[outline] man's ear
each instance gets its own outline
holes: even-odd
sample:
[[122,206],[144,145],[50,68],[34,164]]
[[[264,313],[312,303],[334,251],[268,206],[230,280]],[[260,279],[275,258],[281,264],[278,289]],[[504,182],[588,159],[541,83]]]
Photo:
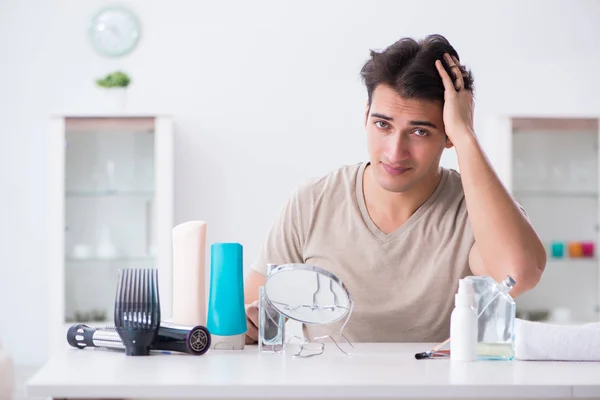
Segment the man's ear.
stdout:
[[446,136],[446,140],[445,147],[447,149],[449,149],[453,147],[453,143],[451,141],[448,137],[449,136]]
[[370,105],[368,99],[366,105],[365,117],[364,121],[365,127],[367,124],[370,108]]

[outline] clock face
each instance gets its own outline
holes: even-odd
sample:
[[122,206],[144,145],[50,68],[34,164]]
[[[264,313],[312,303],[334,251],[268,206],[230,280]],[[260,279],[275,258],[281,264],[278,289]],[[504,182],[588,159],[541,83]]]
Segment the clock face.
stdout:
[[134,49],[139,39],[140,33],[140,28],[138,20],[132,12],[122,7],[110,7],[102,10],[92,19],[89,32],[91,41],[96,51],[103,55],[111,57],[118,57],[129,53]]

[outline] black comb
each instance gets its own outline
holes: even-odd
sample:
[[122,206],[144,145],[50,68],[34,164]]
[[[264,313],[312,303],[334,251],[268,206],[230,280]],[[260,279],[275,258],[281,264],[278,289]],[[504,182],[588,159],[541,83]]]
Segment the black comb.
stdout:
[[156,337],[160,324],[160,305],[158,289],[158,269],[121,269],[119,273],[119,279],[115,301],[114,316],[115,329],[121,338],[127,355],[137,356],[150,354],[150,348]]

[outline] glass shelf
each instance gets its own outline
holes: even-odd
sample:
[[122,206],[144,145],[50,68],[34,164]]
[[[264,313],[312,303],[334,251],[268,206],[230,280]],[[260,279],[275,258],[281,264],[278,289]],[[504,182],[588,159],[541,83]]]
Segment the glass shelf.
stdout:
[[64,260],[69,263],[117,263],[140,262],[154,262],[156,258],[148,256],[149,257],[126,257],[104,258],[94,257],[84,258],[68,257]]
[[547,256],[546,263],[549,264],[569,264],[588,265],[592,266],[598,264],[598,259],[594,258],[552,258],[551,256]]
[[573,265],[587,265],[592,267],[597,265],[597,258],[582,258],[578,259],[568,258],[553,258],[549,256],[547,258],[547,264],[559,265],[563,265],[567,267]]
[[64,195],[68,198],[72,198],[79,197],[77,198],[86,197],[94,198],[101,197],[137,197],[148,198],[154,196],[154,192],[150,191],[66,191]]
[[92,328],[99,328],[114,327],[114,320],[107,319],[102,321],[76,321],[72,318],[65,318],[63,325],[65,333],[70,327],[74,325],[78,325],[82,324]]
[[598,192],[590,191],[580,191],[550,190],[514,190],[513,195],[520,197],[557,197],[574,198],[579,197],[590,198],[594,198],[598,197]]

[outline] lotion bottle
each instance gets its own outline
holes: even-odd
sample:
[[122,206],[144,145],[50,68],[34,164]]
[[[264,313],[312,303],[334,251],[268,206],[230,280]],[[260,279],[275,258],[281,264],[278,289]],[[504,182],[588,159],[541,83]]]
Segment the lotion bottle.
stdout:
[[455,296],[455,307],[451,314],[450,331],[450,356],[451,360],[462,361],[475,361],[477,357],[477,316],[475,308],[473,283],[465,279],[459,279],[459,285],[458,292]]

